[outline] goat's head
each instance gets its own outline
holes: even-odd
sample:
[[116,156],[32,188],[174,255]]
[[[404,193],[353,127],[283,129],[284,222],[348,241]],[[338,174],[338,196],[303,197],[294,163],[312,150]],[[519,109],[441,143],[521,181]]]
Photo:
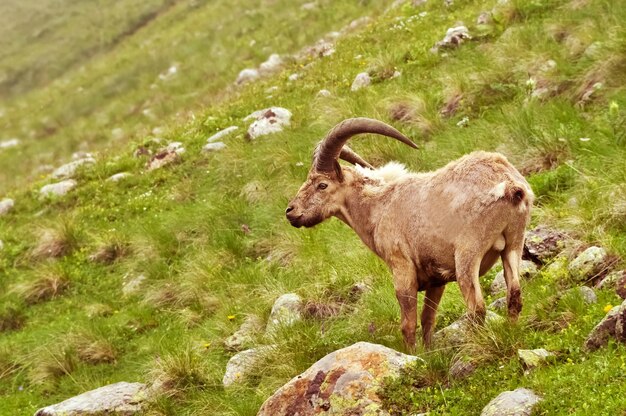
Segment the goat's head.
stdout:
[[374,168],[345,144],[352,136],[363,133],[374,133],[394,138],[412,147],[417,148],[415,144],[396,129],[380,121],[366,118],[354,118],[345,120],[334,127],[317,146],[314,152],[313,162],[307,178],[295,197],[289,204],[286,210],[286,217],[294,227],[312,227],[337,213],[343,205],[349,184],[344,180],[344,172],[338,161],[340,159],[372,169]]

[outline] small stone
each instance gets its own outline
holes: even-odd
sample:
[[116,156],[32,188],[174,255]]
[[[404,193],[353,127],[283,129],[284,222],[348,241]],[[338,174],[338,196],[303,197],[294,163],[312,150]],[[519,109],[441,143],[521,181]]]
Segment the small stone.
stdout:
[[85,307],[85,311],[88,318],[92,319],[98,317],[105,317],[110,316],[114,313],[111,307],[107,305],[98,303],[96,304],[92,304]]
[[149,160],[147,164],[147,170],[149,171],[157,169],[172,163],[173,162],[179,160],[180,156],[187,151],[183,146],[181,142],[170,142],[166,147],[162,149]]
[[483,11],[480,14],[477,18],[476,23],[478,25],[487,25],[492,23],[492,16],[490,12]]
[[[458,320],[446,327],[436,332],[433,337],[434,342],[439,345],[452,346],[461,345],[467,342],[467,338],[473,326],[472,322],[468,318],[468,314],[464,315]],[[487,310],[485,320],[486,323],[504,321],[503,317],[490,310]]]
[[523,388],[518,388],[512,391],[505,391],[489,402],[485,408],[481,411],[481,416],[530,416],[533,408],[542,399],[529,389]]
[[[519,273],[520,279],[529,279],[535,276],[538,272],[538,268],[532,261],[522,260],[520,264]],[[490,289],[492,294],[497,294],[501,292],[506,291],[506,284],[504,276],[504,271],[499,271],[496,275]]]
[[295,377],[267,399],[256,416],[310,416],[323,414],[332,415],[388,415],[383,406],[379,391],[381,383],[384,379],[396,378],[405,366],[421,358],[410,356],[380,345],[363,342],[359,342],[348,347],[332,352],[315,363],[303,373]]
[[56,183],[50,184],[43,186],[40,190],[40,195],[43,197],[62,196],[68,193],[77,186],[77,182],[73,179],[69,179]]
[[261,331],[264,325],[263,321],[257,315],[248,315],[238,330],[225,340],[224,344],[227,350],[238,351],[244,347],[252,343],[254,340],[255,335]]
[[549,228],[545,226],[539,226],[534,229],[526,232],[524,251],[524,258],[544,264],[559,254],[566,247],[566,241],[570,239],[566,234],[560,231]]
[[351,91],[356,91],[366,87],[370,85],[371,83],[371,79],[370,75],[366,72],[362,72],[358,74],[357,75],[354,80],[351,87]]
[[317,93],[317,97],[331,97],[332,95],[332,94],[329,90],[323,89]]
[[306,10],[308,11],[316,9],[318,5],[317,4],[316,2],[309,2],[302,4],[301,8],[302,10]]
[[584,346],[587,351],[594,351],[606,345],[611,337],[615,338],[618,342],[626,343],[626,300],[624,300],[621,305],[613,307],[605,316],[594,328],[590,333],[585,341]]
[[207,143],[210,143],[219,141],[224,137],[229,135],[237,130],[238,130],[238,126],[231,126],[229,127],[224,129],[214,134],[207,139]]
[[498,311],[502,311],[506,310],[507,306],[507,301],[506,297],[500,297],[491,303],[488,307],[493,310]]
[[260,64],[259,70],[263,73],[270,73],[279,70],[283,63],[282,58],[277,54],[271,54],[268,59],[264,62]]
[[35,416],[91,416],[108,414],[123,415],[127,416],[139,414],[145,406],[147,398],[146,386],[141,383],[135,383],[119,382],[92,390],[64,401],[60,403],[43,408],[37,411]]
[[6,141],[0,141],[0,149],[6,149],[18,146],[20,144],[20,140],[16,138],[12,138],[14,139],[4,140]]
[[467,360],[463,359],[455,360],[449,370],[449,374],[452,379],[459,380],[464,379],[468,377],[475,372],[477,366],[474,362]]
[[107,180],[107,181],[114,182],[118,182],[122,180],[131,176],[132,176],[130,173],[126,172],[121,172],[110,176]]
[[227,147],[226,143],[220,142],[214,142],[210,143],[207,143],[202,149],[203,152],[207,152],[218,151],[223,149]]
[[130,296],[138,293],[140,290],[143,284],[146,279],[146,275],[141,274],[132,278],[128,274],[123,278],[124,282],[122,288],[122,292],[124,296]]
[[5,199],[0,200],[0,216],[6,215],[7,214],[13,209],[14,205],[14,200],[9,198],[5,198]]
[[242,383],[246,380],[264,357],[273,348],[270,346],[263,346],[261,347],[245,350],[235,355],[228,361],[224,375],[222,380],[224,387],[229,387],[233,385]]
[[540,349],[535,349],[531,350],[525,349],[518,349],[518,357],[523,365],[525,369],[529,370],[537,367],[545,363],[548,357],[555,355],[542,348]]
[[111,135],[114,140],[120,140],[124,138],[125,137],[125,133],[123,129],[118,127],[111,130]]
[[622,270],[611,273],[600,282],[597,287],[603,289],[614,289],[618,295],[623,299],[626,299],[626,271]]
[[441,48],[447,48],[456,47],[463,43],[466,40],[472,39],[466,26],[461,25],[454,27],[448,29],[442,41],[438,42],[431,50],[431,52],[437,52]]
[[585,250],[572,261],[568,266],[568,270],[573,278],[580,281],[589,279],[599,272],[605,264],[607,253],[602,247],[592,246]]
[[585,286],[574,288],[568,290],[568,293],[578,293],[586,304],[593,304],[597,303],[597,297],[593,289],[589,287]]
[[271,107],[266,109],[256,111],[244,118],[244,122],[250,119],[255,119],[248,129],[248,137],[251,139],[255,139],[262,136],[282,131],[286,127],[290,125],[290,120],[292,115],[290,111],[284,108],[278,107]]
[[242,84],[250,82],[257,80],[260,76],[259,70],[250,68],[246,68],[241,71],[240,72],[236,80],[237,85],[238,84]]
[[290,326],[302,319],[301,312],[303,304],[301,297],[294,293],[289,293],[281,296],[276,300],[272,308],[268,321],[266,329],[266,335],[274,335],[280,328]]
[[293,82],[299,79],[300,75],[297,73],[293,73],[288,77],[288,81]]
[[74,176],[78,168],[84,165],[92,165],[97,161],[92,157],[86,157],[84,158],[80,158],[61,166],[52,172],[51,177],[57,179],[63,179],[70,178]]

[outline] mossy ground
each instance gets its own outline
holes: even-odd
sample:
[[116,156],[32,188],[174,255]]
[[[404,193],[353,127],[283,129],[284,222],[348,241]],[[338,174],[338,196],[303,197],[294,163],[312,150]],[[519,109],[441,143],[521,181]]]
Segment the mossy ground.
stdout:
[[[384,15],[388,3],[320,1],[316,11],[301,10],[301,2],[262,2],[252,7],[245,2],[143,2],[141,10],[122,14],[130,26],[151,10],[163,10],[152,21],[118,42],[100,43],[100,51],[90,55],[88,42],[64,63],[52,82],[42,79],[2,92],[2,136],[22,138],[22,146],[0,151],[0,192],[15,199],[15,210],[0,220],[0,303],[0,413],[30,415],[39,407],[114,381],[147,381],[166,376],[176,387],[149,409],[148,414],[253,414],[273,391],[327,353],[362,340],[403,350],[396,301],[389,271],[342,222],[332,220],[311,230],[292,229],[283,217],[284,208],[305,177],[314,143],[335,123],[349,116],[370,116],[393,123],[421,146],[416,152],[383,138],[356,139],[352,147],[374,164],[397,159],[415,170],[432,170],[474,149],[501,151],[527,173],[538,199],[531,222],[552,224],[620,255],[626,254],[625,144],[626,10],[620,2],[586,1],[511,0],[507,3],[456,1],[450,7],[433,0],[415,8],[407,4]],[[598,291],[599,303],[586,306],[580,298],[550,302],[558,292],[577,284],[563,275],[544,275],[523,284],[525,306],[520,323],[489,326],[459,351],[423,352],[427,367],[414,369],[384,391],[388,406],[401,413],[474,414],[502,390],[528,386],[544,397],[537,414],[619,414],[625,411],[626,348],[613,344],[592,354],[581,351],[586,334],[618,298],[610,291]],[[294,291],[306,300],[323,301],[332,293],[346,293],[361,280],[372,289],[350,307],[327,319],[307,318],[275,336],[276,349],[248,384],[224,391],[220,381],[229,355],[221,345],[249,313],[266,317],[276,297]],[[337,41],[336,53],[306,66],[292,62],[279,74],[241,88],[229,87],[241,68],[258,65],[271,53],[291,53],[362,15],[372,15],[372,22]],[[60,164],[81,148],[99,151],[98,164],[77,174],[78,188],[64,198],[40,200],[36,191],[49,180],[32,172],[42,163]],[[283,132],[249,141],[243,137],[245,115],[274,104],[293,111],[292,125]],[[145,159],[133,157],[133,151],[156,135],[184,143],[187,150],[179,163],[146,173]],[[515,349],[541,347],[558,352],[555,361],[524,376]],[[483,366],[464,382],[447,380],[446,365],[459,353],[482,359]],[[429,49],[458,21],[465,22],[474,38],[457,48],[432,54]],[[438,329],[452,322],[465,311],[457,285],[449,285],[440,308]],[[222,152],[204,154],[199,151],[209,135],[232,124],[241,126]],[[44,229],[63,250],[54,259],[35,256]],[[373,86],[351,93],[353,76],[367,69],[375,77]],[[138,293],[122,297],[123,282],[142,273],[147,277]],[[105,247],[121,247],[112,261],[94,261],[92,255]],[[169,82],[158,81],[158,75],[177,63],[179,74]],[[475,25],[479,13],[494,9],[493,24]],[[409,117],[394,121],[398,101],[410,107]],[[25,68],[42,52],[24,45]],[[122,170],[134,175],[116,184],[104,180]],[[88,20],[78,18],[58,24],[82,29]],[[400,78],[388,79],[391,68],[403,72]],[[332,97],[317,97],[319,89],[330,89]],[[111,131],[119,126],[125,134],[112,138]],[[532,94],[543,86],[548,92],[538,98]],[[296,82],[287,81],[291,73],[301,74]],[[484,278],[485,290],[494,275]]]

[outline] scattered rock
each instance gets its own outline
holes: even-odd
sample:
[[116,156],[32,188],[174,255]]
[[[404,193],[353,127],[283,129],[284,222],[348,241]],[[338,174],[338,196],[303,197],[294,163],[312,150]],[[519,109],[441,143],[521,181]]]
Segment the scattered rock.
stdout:
[[585,286],[581,286],[583,287],[579,287],[573,288],[567,291],[567,293],[578,293],[586,304],[593,304],[597,303],[597,297],[593,289],[589,287]]
[[13,209],[14,205],[14,200],[9,198],[5,198],[5,199],[0,200],[0,216],[6,215],[8,213]]
[[207,152],[218,151],[223,149],[227,147],[228,146],[224,143],[220,141],[221,142],[217,142],[207,143],[202,149],[203,152]]
[[109,181],[114,182],[118,182],[133,175],[127,172],[121,172],[111,176],[106,180]]
[[157,169],[172,163],[172,162],[177,161],[180,157],[186,150],[180,142],[171,142],[166,148],[162,149],[149,160],[147,164],[147,170],[149,171]]
[[282,131],[284,127],[289,126],[292,113],[287,109],[279,107],[271,107],[266,109],[260,110],[253,113],[246,117],[244,121],[251,119],[255,119],[248,129],[248,137],[251,139],[255,139],[261,136]]
[[525,369],[529,370],[537,367],[545,363],[548,357],[555,355],[550,352],[542,348],[540,349],[534,349],[530,350],[526,349],[518,349],[518,357]]
[[251,68],[247,68],[242,70],[241,70],[237,77],[236,82],[238,84],[242,84],[250,82],[257,80],[260,76],[259,70]]
[[626,343],[626,300],[624,300],[621,305],[613,307],[599,323],[594,328],[590,333],[587,338],[584,345],[588,351],[594,351],[606,345],[611,337],[613,337],[622,343]]
[[69,179],[56,183],[50,184],[43,186],[40,190],[40,195],[43,197],[62,196],[68,193],[77,186],[77,182],[73,179]]
[[285,416],[290,415],[309,416],[321,414],[346,415],[384,415],[389,414],[383,409],[378,392],[379,386],[385,378],[398,376],[403,367],[420,358],[403,354],[384,346],[363,342],[359,342],[351,346],[332,352],[314,364],[303,373],[295,377],[267,399],[256,416]]
[[60,403],[40,409],[36,412],[35,416],[94,416],[108,414],[112,414],[128,416],[141,413],[147,398],[146,386],[141,383],[137,383],[119,382],[92,390],[64,401]]
[[308,2],[303,4],[302,3],[301,9],[303,10],[307,10],[307,11],[316,9],[318,6],[316,2]]
[[219,141],[224,137],[229,135],[235,131],[238,130],[238,126],[231,126],[229,127],[224,129],[214,134],[207,139],[207,143],[210,143]]
[[232,351],[240,351],[244,347],[250,344],[254,341],[254,336],[261,331],[264,325],[263,321],[257,315],[248,315],[238,330],[224,341],[225,348]]
[[570,238],[564,233],[541,225],[525,233],[524,259],[532,260],[537,263],[544,264],[549,260],[553,258],[561,252],[565,247],[565,242]]
[[20,140],[16,138],[12,138],[14,139],[4,140],[6,141],[0,141],[0,149],[5,149],[15,147],[19,145],[20,144]]
[[222,381],[225,388],[245,381],[258,364],[272,348],[271,346],[264,346],[242,351],[235,355],[228,361]]
[[431,52],[437,53],[441,48],[451,48],[458,47],[463,41],[472,39],[466,26],[462,26],[453,27],[448,29],[445,36],[442,41],[437,42],[431,50]]
[[366,87],[370,85],[371,83],[371,79],[370,75],[366,72],[362,72],[358,74],[357,74],[351,86],[351,91],[356,91]]
[[307,58],[319,58],[326,57],[332,55],[335,51],[334,45],[332,42],[322,39],[313,45],[305,48],[298,56],[298,60],[303,60]]
[[491,303],[488,307],[489,308],[493,310],[499,311],[503,311],[507,309],[507,302],[506,297],[500,297]]
[[273,335],[279,328],[289,326],[302,319],[301,312],[303,304],[301,297],[294,293],[289,293],[280,296],[275,302],[272,308],[266,328],[266,334]]
[[489,402],[485,408],[481,411],[481,416],[530,416],[533,408],[542,399],[529,389],[523,388],[518,388],[512,391],[505,391]]
[[600,247],[592,246],[585,250],[579,255],[569,264],[568,269],[572,277],[578,280],[586,280],[593,277],[602,270],[606,263],[607,255],[606,250]]
[[[538,268],[533,262],[525,260],[521,260],[519,274],[520,279],[529,279],[535,276],[538,272]],[[499,271],[496,275],[490,289],[492,294],[497,294],[501,292],[506,291],[506,284],[504,276],[504,271]]]
[[[467,313],[458,320],[446,327],[438,331],[434,334],[433,339],[436,344],[450,346],[454,346],[463,344],[467,342],[467,339],[473,325],[472,321],[469,319]],[[502,321],[504,318],[494,312],[487,310],[485,320],[486,323]]]
[[92,157],[86,157],[84,158],[80,158],[61,166],[52,172],[51,177],[57,179],[63,179],[70,178],[74,176],[78,168],[84,165],[92,165],[97,161]]
[[265,62],[261,63],[259,68],[260,72],[265,74],[274,72],[280,69],[283,63],[282,58],[277,54],[271,54]]
[[293,73],[288,77],[288,81],[293,82],[299,79],[300,75],[297,73]]
[[489,12],[484,11],[480,13],[481,14],[477,17],[476,24],[479,25],[487,25],[491,24],[493,20],[492,18],[492,14]]
[[110,316],[114,313],[112,308],[107,305],[99,303],[88,305],[84,308],[86,314],[88,318],[92,319],[98,317],[105,317]]
[[317,93],[317,97],[331,97],[332,95],[332,94],[329,90],[323,89]]
[[141,287],[146,279],[146,275],[141,274],[132,278],[128,275],[124,276],[124,280],[122,288],[122,292],[124,296],[128,296],[133,295],[139,292]]
[[455,360],[449,370],[449,374],[451,378],[457,380],[461,380],[466,378],[470,376],[475,371],[477,367],[476,363],[469,360],[463,359]]
[[622,270],[611,273],[600,282],[596,287],[603,289],[610,288],[615,289],[616,292],[622,299],[626,299],[626,271]]

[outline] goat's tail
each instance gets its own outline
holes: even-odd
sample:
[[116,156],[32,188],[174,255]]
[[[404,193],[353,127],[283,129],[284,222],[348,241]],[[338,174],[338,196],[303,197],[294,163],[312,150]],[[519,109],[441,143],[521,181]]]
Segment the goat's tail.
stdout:
[[524,187],[521,186],[517,183],[509,180],[506,184],[504,195],[505,199],[511,202],[515,205],[517,205],[523,201],[526,197],[527,193]]

